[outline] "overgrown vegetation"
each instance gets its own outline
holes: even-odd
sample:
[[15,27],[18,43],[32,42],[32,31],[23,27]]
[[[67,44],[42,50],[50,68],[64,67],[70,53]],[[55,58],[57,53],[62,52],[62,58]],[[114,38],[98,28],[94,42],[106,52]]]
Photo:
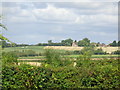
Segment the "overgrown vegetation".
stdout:
[[[86,52],[75,60],[68,58],[66,58],[58,52],[54,50],[46,50],[45,54],[46,58],[46,62],[43,63],[40,67],[28,65],[26,64],[16,65],[10,62],[14,62],[13,60],[17,57],[15,55],[6,53],[7,54],[3,54],[3,61],[7,59],[11,60],[3,66],[2,71],[2,81],[3,81],[2,85],[2,89],[17,89],[21,88],[28,89],[43,89],[56,88],[60,89],[75,88],[91,88],[108,89],[113,88],[111,89],[119,88],[120,83],[119,82],[119,78],[120,70],[119,72],[118,67],[119,65],[118,60],[109,59],[97,60],[96,61],[90,60],[91,56],[91,53],[88,51]],[[76,65],[73,64],[76,62]]]
[[54,67],[63,66],[65,66],[71,63],[71,61],[67,59],[63,56],[64,55],[55,50],[51,49],[48,49],[45,51],[46,63],[45,65],[48,65],[49,64]]
[[[24,50],[18,51],[20,50],[16,50],[14,51],[8,51],[9,53],[13,53],[17,55],[18,57],[22,57],[35,56],[42,56],[43,54],[44,53],[39,53],[41,52],[37,53],[35,51],[31,50]],[[5,52],[4,51],[4,53],[5,53]]]
[[102,48],[98,49],[94,49],[96,48],[94,47],[90,46],[92,47],[86,47],[81,50],[77,51],[79,50],[73,51],[72,55],[73,54],[77,54],[75,55],[84,54],[84,52],[89,52],[94,55],[104,55],[108,54],[101,49]]
[[7,65],[11,64],[15,64],[13,63],[18,64],[18,60],[17,62],[18,57],[15,53],[9,52],[3,52],[2,55],[2,64],[4,65],[8,64]]

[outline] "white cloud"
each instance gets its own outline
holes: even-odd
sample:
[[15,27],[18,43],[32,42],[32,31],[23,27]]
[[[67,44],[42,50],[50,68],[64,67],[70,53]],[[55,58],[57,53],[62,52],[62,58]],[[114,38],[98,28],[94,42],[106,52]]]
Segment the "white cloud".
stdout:
[[42,20],[46,21],[55,22],[61,22],[62,21],[66,23],[67,20],[67,22],[74,21],[76,17],[76,16],[73,12],[67,9],[61,8],[57,8],[52,5],[48,4],[48,7],[43,9],[33,9],[32,11],[33,13],[36,17],[37,19],[38,17],[38,21],[42,21]]
[[[72,24],[85,24],[92,23],[96,25],[116,24],[117,22],[117,7],[114,7],[114,5],[110,3],[108,3],[109,5],[106,4],[106,3],[69,3],[71,8],[66,8],[56,7],[57,4],[55,3],[47,3],[47,7],[45,8],[36,8],[34,5],[34,3],[24,3],[23,5],[30,8],[21,8],[22,3],[18,3],[16,5],[18,6],[14,7],[4,7],[4,12],[7,14],[5,15],[9,14],[8,20],[11,22],[27,22],[31,23],[29,22],[48,23],[55,23]],[[73,6],[76,6],[74,7],[78,7],[78,9],[75,9]],[[64,7],[64,2],[63,5]],[[60,5],[62,5],[61,3]],[[74,5],[72,6],[72,4]],[[94,14],[91,14],[92,13]]]
[[108,25],[112,25],[113,23],[113,25],[117,24],[117,18],[118,20],[117,16],[110,15],[106,15],[102,14],[100,15],[81,15],[78,17],[77,18],[75,22],[77,23],[75,24],[90,24],[102,26]]
[[89,31],[89,33],[88,31],[89,35],[95,35],[99,37],[117,37],[117,33],[116,32],[112,33],[108,32],[110,33],[102,31],[96,31],[98,32],[94,31]]
[[[117,32],[117,17],[118,19],[117,10],[117,6],[110,3],[96,3],[92,2],[94,3],[83,3],[85,4],[79,3],[68,3],[64,4],[64,3],[57,5],[59,4],[53,3],[44,3],[44,7],[43,5],[41,9],[41,4],[37,3],[37,5],[36,7],[34,3],[18,3],[14,6],[14,3],[12,4],[13,6],[5,7],[4,8],[8,20],[7,21],[8,27],[13,33],[11,34],[12,40],[16,39],[16,41],[18,41],[23,42],[21,41],[27,42],[28,39],[28,43],[32,42],[42,42],[44,37],[44,41],[47,41],[48,39],[57,40],[69,38],[79,39],[89,36],[87,37],[95,39],[97,38],[98,40],[102,39],[97,36],[106,37],[107,39],[111,38],[111,40],[115,38],[117,33],[111,33],[112,32]],[[20,32],[16,33],[15,33],[15,30]],[[23,37],[22,40],[17,40],[22,38],[20,37]],[[27,36],[28,32],[30,35]],[[68,4],[70,6],[65,6]],[[107,33],[109,31],[110,29],[110,33]],[[40,38],[38,41],[37,38]],[[34,31],[36,32],[38,33],[34,33]],[[26,31],[29,30],[29,32]],[[105,42],[104,38],[103,39]],[[24,32],[24,36],[23,34]],[[26,39],[25,37],[26,35]]]
[[[120,0],[9,0],[9,2],[118,2]],[[4,2],[8,2],[8,0],[1,0]]]

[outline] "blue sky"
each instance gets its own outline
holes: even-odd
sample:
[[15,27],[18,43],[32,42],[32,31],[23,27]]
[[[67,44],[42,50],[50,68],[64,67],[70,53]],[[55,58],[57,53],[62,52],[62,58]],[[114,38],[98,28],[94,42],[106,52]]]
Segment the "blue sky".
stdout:
[[3,23],[7,26],[8,30],[3,32],[3,35],[7,37],[12,41],[16,43],[36,44],[39,43],[47,42],[49,40],[53,40],[53,42],[58,42],[64,39],[71,38],[74,40],[81,40],[86,37],[90,39],[92,43],[93,42],[100,42],[108,44],[114,40],[118,40],[118,3],[116,2],[55,2],[25,2],[6,2],[2,3],[2,8],[3,12],[2,13],[5,17],[3,21]]

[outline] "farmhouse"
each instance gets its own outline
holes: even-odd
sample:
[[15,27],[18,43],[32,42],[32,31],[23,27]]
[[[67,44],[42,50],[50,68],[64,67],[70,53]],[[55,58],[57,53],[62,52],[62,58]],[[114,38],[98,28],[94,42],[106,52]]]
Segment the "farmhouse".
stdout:
[[77,41],[76,40],[72,43],[72,47],[78,47]]

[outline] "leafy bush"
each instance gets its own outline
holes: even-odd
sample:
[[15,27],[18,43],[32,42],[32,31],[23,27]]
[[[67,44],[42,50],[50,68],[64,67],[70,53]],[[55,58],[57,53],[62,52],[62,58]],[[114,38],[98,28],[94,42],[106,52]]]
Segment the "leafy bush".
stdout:
[[71,63],[69,60],[65,59],[65,57],[63,57],[63,55],[57,51],[52,49],[48,49],[45,51],[46,63],[47,64],[49,64],[55,67],[67,65]]
[[118,51],[114,51],[113,54],[117,54],[120,55],[120,50],[116,50]]
[[75,67],[68,66],[56,67],[37,67],[24,64],[19,66],[13,66],[15,65],[7,66],[3,67],[3,77],[2,75],[3,83],[3,89],[7,88],[12,89],[16,88],[16,89],[20,88],[29,89],[44,89],[57,88],[61,89],[74,88],[92,88],[107,89],[111,88],[116,89],[114,88],[119,88],[120,83],[119,82],[119,76],[120,72],[118,69],[118,64],[117,60],[105,60],[101,61],[89,61],[89,66]]
[[97,55],[103,55],[104,54],[105,56],[106,52],[105,52],[101,49],[96,49],[98,50],[94,50],[94,54]]
[[34,89],[38,88],[38,89],[42,88],[46,88],[46,84],[48,80],[49,73],[50,72],[42,68],[36,67],[31,66],[26,64],[24,64],[20,66],[16,66],[18,67],[11,65],[13,66],[7,66],[3,67],[2,74],[3,72],[2,80],[3,78],[2,82],[3,80],[3,84],[2,88],[5,89],[12,89],[16,88],[17,89],[21,88],[26,89]]
[[101,48],[96,50],[92,47],[86,47],[80,51],[76,50],[77,51],[73,51],[73,54],[79,54],[77,55],[82,54],[83,54],[87,51],[88,51],[92,54],[99,55],[103,55],[108,54],[101,49]]
[[82,54],[84,55],[81,55],[78,57],[76,62],[78,67],[85,67],[89,66],[89,62],[91,59],[92,53],[91,55],[90,51],[87,51]]
[[91,47],[85,47],[81,50],[81,54],[83,54],[87,52],[89,52],[91,55],[94,54],[94,47],[90,46]]
[[[91,54],[89,51],[83,52],[85,53],[78,58],[77,59],[77,64],[75,67],[71,66],[71,62],[69,58],[65,58],[56,51],[54,50],[46,50],[45,54],[46,56],[47,62],[46,60],[45,66],[40,67],[23,64],[18,66],[18,65],[11,64],[11,60],[8,65],[3,66],[2,71],[2,80],[3,82],[2,89],[17,89],[21,88],[26,89],[45,89],[56,88],[60,89],[79,88],[92,88],[107,89],[112,88],[114,89],[119,88],[120,83],[119,82],[119,76],[120,72],[118,69],[119,64],[117,60],[110,59],[96,60],[97,61],[90,60],[91,56]],[[7,61],[13,54],[9,56],[7,56]],[[6,56],[6,54],[3,55]],[[12,62],[15,60],[11,59],[13,60]]]
[[12,63],[16,63],[17,64],[18,63],[17,59],[18,59],[17,55],[12,52],[3,52],[2,55],[2,63],[5,64]]
[[83,53],[80,52],[82,51],[75,50],[74,52],[73,50],[73,54],[77,55],[76,54],[78,55]]
[[24,50],[20,51],[14,50],[16,51],[10,51],[15,54],[19,57],[23,57],[32,56],[41,56],[43,54],[39,53],[34,52],[36,51],[30,50]]

